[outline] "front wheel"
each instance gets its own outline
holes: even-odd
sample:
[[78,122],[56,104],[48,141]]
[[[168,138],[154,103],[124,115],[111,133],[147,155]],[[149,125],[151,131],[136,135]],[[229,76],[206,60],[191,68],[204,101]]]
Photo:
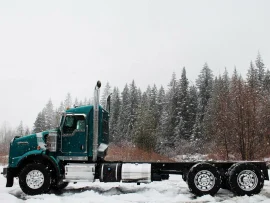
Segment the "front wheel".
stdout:
[[218,191],[220,189],[221,183],[221,177],[218,170],[212,165],[207,163],[198,163],[191,168],[187,176],[187,183],[191,192],[196,195],[200,196],[205,195],[215,195]]
[[51,184],[51,174],[49,168],[45,165],[38,163],[32,163],[30,164],[29,164],[24,167],[19,175],[19,184],[23,192],[28,195],[36,195],[45,193],[49,191]]

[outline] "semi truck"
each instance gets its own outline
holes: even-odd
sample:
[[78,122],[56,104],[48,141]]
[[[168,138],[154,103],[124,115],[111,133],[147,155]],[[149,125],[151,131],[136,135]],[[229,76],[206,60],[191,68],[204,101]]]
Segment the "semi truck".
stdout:
[[14,137],[10,144],[8,165],[4,168],[2,174],[7,178],[6,187],[12,187],[14,178],[18,177],[20,187],[25,194],[30,195],[36,195],[64,189],[69,183],[86,182],[92,183],[97,180],[104,183],[115,182],[145,184],[154,181],[159,181],[168,180],[171,174],[181,175],[192,193],[197,196],[208,195],[214,195],[218,192],[220,188],[225,188],[231,191],[236,195],[253,195],[259,193],[263,187],[265,180],[269,180],[267,164],[261,161],[204,161],[182,162],[138,162],[106,161],[105,157],[108,149],[109,141],[109,132],[110,100],[108,96],[106,108],[103,108],[99,103],[99,98],[101,83],[99,80],[95,86],[94,97],[94,105],[76,107],[68,109],[62,114],[60,123],[57,129],[42,132],[20,137]]

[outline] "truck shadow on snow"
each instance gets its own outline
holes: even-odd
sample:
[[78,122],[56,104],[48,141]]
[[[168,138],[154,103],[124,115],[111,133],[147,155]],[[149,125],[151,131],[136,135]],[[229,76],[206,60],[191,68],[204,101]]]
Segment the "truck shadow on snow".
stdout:
[[[50,191],[47,195],[66,196],[77,194],[85,192],[89,192],[92,191],[99,194],[106,196],[118,195],[127,194],[137,193],[146,192],[150,190],[149,188],[136,188],[132,189],[121,187],[113,187],[107,190],[99,187],[95,187],[85,186],[87,187],[77,188],[68,188],[64,189],[61,191],[53,191],[55,190]],[[18,198],[18,199],[25,200],[34,198],[35,199],[42,199],[45,197],[41,197],[42,195],[31,196],[27,195],[20,190],[16,189],[9,192],[12,195]]]
[[[140,187],[142,188],[127,188],[122,186],[112,187],[108,189],[100,188],[102,187],[90,186],[87,186],[79,188],[67,187],[68,188],[61,190],[63,191],[53,191],[55,190],[50,191],[47,195],[53,195],[61,197],[62,196],[68,196],[76,194],[78,194],[86,192],[92,192],[100,194],[100,195],[109,196],[128,194],[139,193],[145,193],[151,190],[156,190],[160,193],[163,194],[167,192],[169,192],[165,189],[163,190],[159,188],[153,189],[155,188]],[[11,191],[8,193],[22,200],[37,199],[44,199],[43,195],[30,196],[23,193],[20,189],[16,189]],[[227,190],[223,189],[221,189],[214,197],[216,202],[227,200],[236,197],[234,194]],[[175,194],[169,194],[177,196],[179,194],[184,195],[192,200],[194,200],[201,197],[199,197],[195,196],[188,191],[188,189],[179,188],[179,190],[178,191],[174,191]],[[270,198],[270,194],[267,190],[262,190],[261,195],[265,196],[269,198]]]
[[102,195],[108,196],[125,194],[136,193],[144,192],[150,190],[147,188],[138,188],[130,189],[122,187],[113,187],[107,190],[99,187],[95,187],[85,186],[87,187],[77,188],[67,188],[61,191],[51,191],[50,194],[53,194],[61,196],[62,195],[67,195],[68,193],[75,194],[90,191],[92,191]]
[[[94,187],[88,186],[84,186],[86,187],[77,188],[67,187],[67,188],[60,191],[53,191],[55,190],[50,191],[47,195],[53,195],[61,197],[62,196],[66,196],[83,193],[84,192],[92,192],[90,191],[106,196],[110,196],[127,194],[138,193],[144,193],[154,189],[155,190],[157,189],[152,188],[143,187],[139,188],[128,188],[120,186],[116,187],[112,187],[108,189],[92,186]],[[44,199],[44,195],[29,196],[24,193],[19,189],[18,189],[8,192],[12,195],[22,200],[35,199]],[[192,194],[188,191],[188,189],[179,188],[179,190],[178,191],[174,191],[175,194],[169,194],[172,195],[176,196],[179,194],[184,195],[192,200],[194,200],[198,198],[198,197]],[[231,194],[230,193],[230,192],[226,190],[222,190],[214,197],[218,200],[222,200],[226,199],[231,198],[235,195]],[[163,190],[159,188],[157,191],[162,194],[163,194],[169,191],[166,189]]]

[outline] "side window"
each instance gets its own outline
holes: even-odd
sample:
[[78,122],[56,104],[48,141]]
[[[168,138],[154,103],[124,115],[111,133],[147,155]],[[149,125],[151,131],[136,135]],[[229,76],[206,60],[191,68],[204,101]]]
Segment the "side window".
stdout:
[[76,131],[84,132],[85,130],[85,117],[81,115],[67,115],[65,118],[64,124],[63,127],[63,134],[66,135],[71,135]]
[[85,130],[85,120],[78,120],[77,122],[77,126],[76,128],[79,132],[80,131],[84,132]]

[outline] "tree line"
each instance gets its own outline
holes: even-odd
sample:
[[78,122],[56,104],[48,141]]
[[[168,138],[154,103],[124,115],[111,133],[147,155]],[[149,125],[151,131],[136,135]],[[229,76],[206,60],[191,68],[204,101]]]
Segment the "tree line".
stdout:
[[115,86],[112,91],[112,103],[110,123],[110,134],[113,142],[120,145],[133,144],[146,150],[155,151],[166,155],[173,156],[178,154],[195,153],[204,153],[218,155],[217,159],[237,159],[248,160],[257,159],[269,155],[270,131],[270,72],[266,68],[259,53],[254,64],[251,60],[246,77],[241,76],[238,72],[236,68],[230,77],[225,67],[224,73],[214,77],[212,71],[205,62],[196,81],[196,85],[191,85],[187,77],[185,66],[182,70],[181,76],[178,80],[174,72],[166,89],[162,86],[157,89],[156,85],[150,86],[143,93],[136,85],[134,80],[125,86],[122,92]]
[[[100,104],[105,107],[107,96],[111,94],[110,135],[110,141],[115,144],[121,146],[125,145],[136,146],[148,151],[154,151],[169,156],[174,156],[178,154],[197,153],[217,154],[219,159],[239,159],[248,160],[257,159],[269,155],[270,131],[270,71],[266,68],[259,53],[254,63],[251,60],[246,77],[241,76],[235,67],[233,74],[229,75],[225,67],[223,75],[214,76],[207,63],[204,64],[194,85],[188,80],[185,67],[182,68],[182,72],[179,79],[174,72],[166,88],[149,85],[144,92],[137,86],[134,79],[130,84],[126,84],[121,92],[118,87],[111,87],[109,83],[104,86]],[[57,127],[62,112],[68,107],[93,104],[92,99],[85,98],[84,101],[73,100],[69,92],[64,100],[56,109],[50,100],[38,114],[34,124],[32,132],[39,132]],[[0,136],[4,131],[0,130]]]

